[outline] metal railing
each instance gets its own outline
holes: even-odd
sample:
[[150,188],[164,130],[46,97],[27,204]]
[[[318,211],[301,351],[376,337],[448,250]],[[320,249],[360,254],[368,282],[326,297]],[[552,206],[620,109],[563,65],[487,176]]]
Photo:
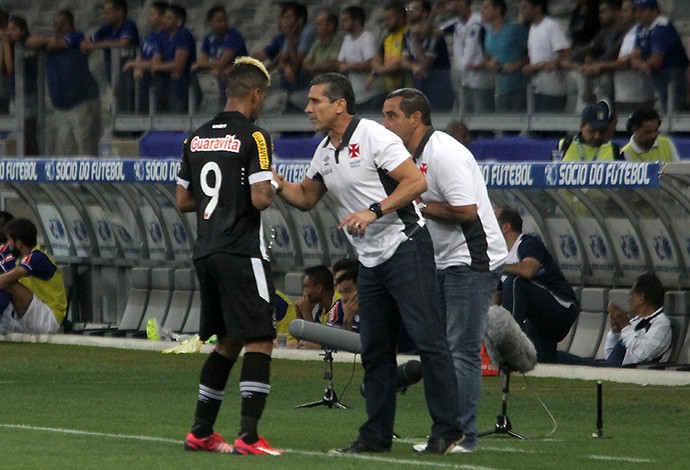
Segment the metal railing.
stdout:
[[[152,87],[148,99],[148,111],[144,114],[133,112],[124,112],[118,108],[118,91],[122,82],[121,61],[125,55],[132,56],[132,49],[114,49],[110,51],[111,71],[110,84],[105,83],[106,90],[101,90],[101,97],[107,95],[110,107],[103,115],[104,140],[110,139],[113,133],[126,132],[133,133],[153,130],[170,131],[191,131],[209,119],[213,113],[200,111],[197,107],[194,87],[190,87],[188,112],[181,114],[162,113],[157,107],[158,100],[156,86]],[[575,113],[535,113],[533,103],[533,89],[528,87],[527,112],[511,114],[468,114],[461,111],[434,114],[434,125],[440,129],[453,119],[460,119],[473,131],[479,131],[503,133],[510,132],[574,132],[579,129],[580,119]],[[15,107],[13,115],[0,116],[0,130],[12,132],[15,140],[17,157],[25,155],[24,142],[26,110],[26,97],[25,50],[17,46],[15,56]],[[39,154],[46,154],[46,120],[51,110],[46,91],[45,53],[38,52],[37,114]],[[273,132],[310,132],[311,128],[309,121],[301,114],[269,113],[260,117],[259,124]],[[690,113],[677,113],[671,109],[663,118],[661,131],[665,133],[680,132],[690,132]],[[140,83],[136,80],[133,97],[136,108],[140,108],[139,95]],[[620,132],[625,130],[625,119],[620,116],[617,128]],[[376,113],[367,116],[380,120],[380,115]]]

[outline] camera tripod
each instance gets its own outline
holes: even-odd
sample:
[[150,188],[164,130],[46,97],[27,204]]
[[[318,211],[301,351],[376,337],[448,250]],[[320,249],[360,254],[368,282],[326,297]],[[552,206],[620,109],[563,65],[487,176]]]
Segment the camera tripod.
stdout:
[[309,408],[319,406],[326,406],[329,408],[347,409],[348,407],[338,401],[337,395],[333,387],[333,354],[334,350],[329,348],[323,348],[324,352],[322,355],[324,358],[324,379],[328,381],[321,400],[307,403],[296,406],[296,408]]
[[502,391],[501,412],[497,417],[497,421],[493,430],[482,432],[478,434],[479,437],[494,434],[506,434],[512,437],[523,440],[527,438],[513,431],[511,422],[507,414],[507,404],[508,400],[510,377],[511,371],[508,367],[503,367],[499,370],[503,376]]

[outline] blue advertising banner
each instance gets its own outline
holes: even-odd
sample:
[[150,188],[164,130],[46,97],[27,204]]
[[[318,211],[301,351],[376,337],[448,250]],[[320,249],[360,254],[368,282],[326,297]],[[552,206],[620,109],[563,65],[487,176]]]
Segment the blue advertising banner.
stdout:
[[[661,164],[655,163],[607,162],[568,163],[544,162],[525,163],[485,163],[479,165],[489,189],[514,188],[611,188],[658,187]],[[179,159],[114,160],[87,159],[2,159],[0,163],[0,181],[18,183],[174,183],[179,169]],[[309,165],[309,160],[276,160],[275,170],[289,181],[296,182],[303,180]]]
[[19,183],[174,183],[179,169],[179,159],[149,160],[111,160],[89,159],[2,159],[0,163],[0,181]]
[[[571,163],[532,162],[528,163],[480,163],[479,165],[488,189],[515,188],[532,188],[536,189],[553,188],[587,188],[658,187],[661,165],[657,163],[603,162]],[[276,163],[276,170],[289,181],[302,181],[310,162],[308,160],[291,160]]]

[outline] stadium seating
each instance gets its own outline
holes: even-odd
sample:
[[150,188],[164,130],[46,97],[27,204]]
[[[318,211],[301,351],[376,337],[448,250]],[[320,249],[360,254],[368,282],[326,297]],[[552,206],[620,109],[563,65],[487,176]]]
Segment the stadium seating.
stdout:
[[125,336],[137,331],[142,323],[142,319],[147,308],[149,300],[151,288],[151,268],[146,268],[134,267],[129,273],[129,278],[131,287],[128,292],[126,306],[117,328],[113,329],[87,329],[83,331],[84,334],[91,335]]
[[200,312],[201,308],[200,293],[197,289],[192,294],[192,298],[189,311],[183,327],[181,328],[181,332],[187,334],[195,334],[199,332]]
[[196,275],[194,269],[178,269],[174,271],[174,290],[171,297],[170,306],[162,326],[163,331],[176,332],[181,331],[187,318],[191,305],[196,283]]
[[174,270],[169,268],[155,268],[151,270],[151,289],[148,304],[141,322],[137,331],[130,336],[137,337],[145,337],[147,323],[149,319],[155,318],[159,325],[163,325],[170,307],[174,288]]
[[301,272],[290,272],[285,274],[284,281],[284,288],[283,290],[286,295],[293,298],[302,295],[303,289],[303,282],[304,274]]
[[[665,301],[664,305],[666,313],[670,320],[673,334],[672,347],[672,351],[668,363],[672,364],[678,361],[680,352],[683,344],[686,338],[690,317],[690,291],[667,291],[665,297]],[[690,360],[686,361],[679,361],[685,363],[690,364]]]
[[568,352],[575,355],[586,358],[594,358],[597,352],[603,333],[606,320],[606,309],[608,289],[599,287],[587,287],[582,290],[581,305],[581,311],[578,318],[574,336]]

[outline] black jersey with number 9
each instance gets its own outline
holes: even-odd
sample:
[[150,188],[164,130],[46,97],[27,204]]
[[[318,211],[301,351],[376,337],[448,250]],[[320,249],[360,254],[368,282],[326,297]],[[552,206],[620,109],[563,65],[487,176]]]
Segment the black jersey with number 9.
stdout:
[[260,212],[252,205],[250,188],[251,184],[271,180],[272,144],[269,133],[254,124],[239,112],[222,112],[191,134],[184,143],[182,161],[178,175],[178,184],[192,191],[195,197],[197,218],[197,239],[194,249],[194,259],[202,258],[214,253],[221,252],[244,256],[268,259],[262,240]]

